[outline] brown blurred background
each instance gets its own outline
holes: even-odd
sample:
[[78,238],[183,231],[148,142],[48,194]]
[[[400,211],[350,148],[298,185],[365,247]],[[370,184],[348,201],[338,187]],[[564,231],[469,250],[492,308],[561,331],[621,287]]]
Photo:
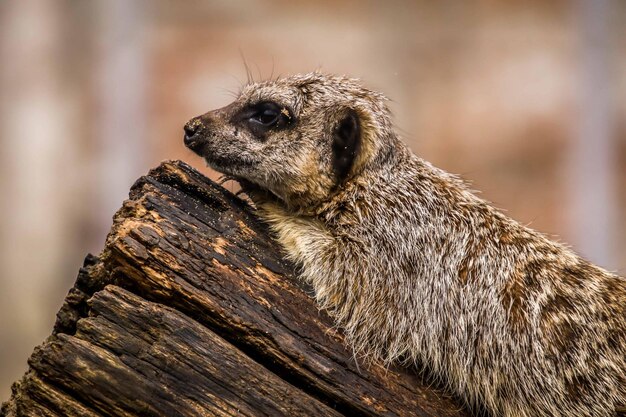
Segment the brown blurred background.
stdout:
[[388,94],[400,134],[420,156],[473,182],[473,187],[515,219],[567,242],[590,259],[610,269],[626,273],[626,4],[619,0],[541,1],[328,1],[305,2],[247,0],[243,1],[1,0],[0,11],[0,400],[8,399],[10,385],[26,368],[26,359],[51,330],[55,315],[87,252],[99,253],[112,218],[134,180],[164,159],[180,158],[213,176],[182,143],[182,125],[191,117],[227,104],[245,79],[243,54],[257,78],[317,69],[359,77],[370,87]]

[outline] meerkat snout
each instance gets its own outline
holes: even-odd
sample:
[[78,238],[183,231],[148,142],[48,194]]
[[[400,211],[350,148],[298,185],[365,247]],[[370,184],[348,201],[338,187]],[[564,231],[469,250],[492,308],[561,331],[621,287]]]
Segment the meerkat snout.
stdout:
[[200,151],[202,144],[204,140],[202,133],[204,127],[201,120],[197,118],[192,119],[184,125],[184,144],[189,148],[195,151]]
[[391,363],[411,363],[424,366],[471,406],[495,416],[516,417],[611,417],[626,405],[626,280],[580,258],[568,247],[514,221],[472,193],[461,179],[429,164],[411,152],[394,131],[384,97],[347,78],[315,73],[247,85],[233,104],[191,120],[185,130],[185,143],[212,167],[241,181],[258,209],[259,216],[267,222],[289,257],[301,266],[301,276],[313,286],[318,304],[333,315],[357,357]]

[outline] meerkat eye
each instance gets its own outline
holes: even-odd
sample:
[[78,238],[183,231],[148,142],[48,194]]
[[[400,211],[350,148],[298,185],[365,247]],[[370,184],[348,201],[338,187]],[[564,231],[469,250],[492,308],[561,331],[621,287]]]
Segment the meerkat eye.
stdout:
[[288,109],[273,102],[265,102],[257,104],[253,107],[252,112],[249,118],[249,123],[259,125],[266,129],[270,129],[283,127],[289,124],[291,120],[291,115]]
[[265,125],[271,125],[275,124],[278,120],[279,114],[273,109],[264,109],[260,114],[256,115],[255,119],[259,121],[261,123]]

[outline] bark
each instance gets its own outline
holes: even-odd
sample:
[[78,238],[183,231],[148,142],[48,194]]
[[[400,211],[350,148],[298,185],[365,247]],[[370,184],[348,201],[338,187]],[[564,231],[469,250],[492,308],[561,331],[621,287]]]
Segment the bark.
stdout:
[[32,353],[27,373],[13,387],[11,399],[2,406],[2,416],[433,416],[468,416],[459,402],[409,369],[386,369],[376,364],[358,363],[344,344],[343,336],[324,311],[319,311],[308,290],[296,277],[295,269],[281,257],[281,252],[249,205],[180,162],[166,162],[135,183],[128,199],[116,215],[103,252],[98,257],[88,256],[58,315],[52,335]]

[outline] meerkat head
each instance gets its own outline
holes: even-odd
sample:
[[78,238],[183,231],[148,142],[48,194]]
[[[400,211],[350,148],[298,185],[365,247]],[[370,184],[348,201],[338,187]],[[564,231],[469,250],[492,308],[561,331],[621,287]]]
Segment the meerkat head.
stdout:
[[318,203],[328,199],[336,190],[356,176],[369,164],[378,159],[389,145],[392,130],[389,113],[382,95],[363,88],[356,80],[317,73],[313,73],[246,85],[242,90],[238,98],[230,105],[194,118],[185,125],[185,145],[205,159],[209,166],[246,184],[269,191],[289,207],[301,207]]

